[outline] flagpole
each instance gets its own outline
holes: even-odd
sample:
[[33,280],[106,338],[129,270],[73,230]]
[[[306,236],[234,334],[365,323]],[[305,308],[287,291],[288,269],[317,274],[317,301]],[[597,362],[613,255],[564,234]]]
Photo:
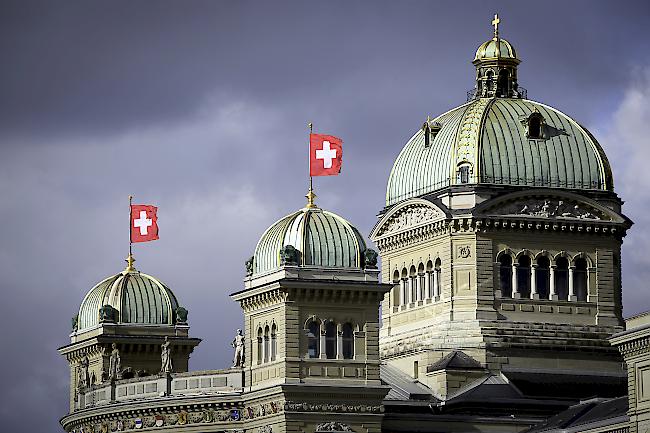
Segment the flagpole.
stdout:
[[[314,208],[318,207],[314,204],[314,198],[317,196],[313,192],[313,178],[311,175],[311,171],[310,169],[309,184],[309,190],[306,196],[307,200],[308,198],[307,208]],[[311,162],[311,135],[313,132],[313,125],[310,121],[308,124],[309,130],[309,135],[310,143],[308,147],[309,149],[309,154],[308,165],[310,168]]]
[[133,196],[129,194],[129,232],[129,254],[127,260],[127,265],[126,272],[134,270],[133,265],[134,260],[132,254],[132,235],[131,231],[132,213],[132,202]]

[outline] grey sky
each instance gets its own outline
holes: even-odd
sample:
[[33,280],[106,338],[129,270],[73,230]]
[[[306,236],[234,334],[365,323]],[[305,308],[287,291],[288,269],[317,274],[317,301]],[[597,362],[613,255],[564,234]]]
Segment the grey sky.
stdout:
[[478,45],[491,36],[491,17],[497,10],[502,18],[501,34],[515,46],[523,60],[518,77],[530,97],[568,113],[595,133],[612,161],[616,190],[626,202],[624,212],[637,223],[625,239],[623,261],[625,315],[650,309],[646,283],[650,279],[649,236],[650,180],[648,139],[650,83],[650,2],[549,1],[533,9],[529,2],[499,1],[316,2],[182,1],[40,2],[0,2],[0,207],[0,289],[4,297],[1,318],[2,376],[0,413],[7,431],[59,432],[58,418],[65,413],[69,370],[55,349],[69,341],[70,320],[85,293],[99,280],[122,269],[128,249],[128,194],[134,194],[137,202],[159,205],[160,241],[135,246],[136,267],[165,281],[188,309],[192,335],[205,339],[190,360],[192,369],[227,367],[231,353],[227,344],[241,321],[240,309],[227,296],[240,288],[245,263],[264,229],[279,218],[303,205],[307,184],[307,121],[313,121],[316,130],[344,138],[343,175],[315,180],[319,205],[347,217],[367,235],[383,203],[387,178],[394,158],[428,114],[436,115],[462,103],[473,84],[473,54]]

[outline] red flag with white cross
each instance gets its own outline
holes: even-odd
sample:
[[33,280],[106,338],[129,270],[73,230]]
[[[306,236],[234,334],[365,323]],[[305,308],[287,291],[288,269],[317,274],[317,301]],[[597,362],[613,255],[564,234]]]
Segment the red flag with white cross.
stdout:
[[145,242],[159,239],[158,235],[157,214],[157,207],[151,205],[131,204],[131,221],[130,234],[132,243],[141,242]]
[[340,173],[342,161],[342,139],[334,136],[321,134],[316,134],[310,133],[310,176],[324,176],[337,175]]

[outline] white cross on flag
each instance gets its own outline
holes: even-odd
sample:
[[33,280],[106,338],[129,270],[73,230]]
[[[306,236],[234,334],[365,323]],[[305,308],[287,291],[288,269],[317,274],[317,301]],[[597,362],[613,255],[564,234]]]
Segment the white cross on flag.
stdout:
[[141,242],[145,242],[159,239],[158,235],[157,214],[157,207],[150,205],[145,205],[131,204],[131,227],[130,234],[132,243]]
[[340,173],[342,161],[342,140],[335,136],[319,134],[310,134],[310,176],[322,176],[337,175]]

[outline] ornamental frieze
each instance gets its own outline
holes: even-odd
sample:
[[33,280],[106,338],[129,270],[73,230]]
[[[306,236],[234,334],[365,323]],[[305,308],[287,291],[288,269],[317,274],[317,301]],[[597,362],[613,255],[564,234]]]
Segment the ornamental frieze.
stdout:
[[417,205],[413,206],[410,206],[398,212],[387,221],[379,232],[377,236],[380,236],[396,232],[417,226],[428,222],[432,222],[438,219],[442,215],[437,211],[430,207],[422,205]]
[[572,200],[564,200],[548,198],[546,199],[539,199],[521,198],[502,207],[493,208],[486,212],[489,214],[525,216],[531,216],[541,218],[569,218],[587,220],[600,220],[611,221],[611,218],[601,211],[589,205]]
[[328,412],[351,413],[374,413],[374,414],[383,412],[383,407],[380,405],[356,405],[334,404],[325,403],[321,404],[315,403],[295,402],[287,401],[284,405],[284,410],[287,411],[314,412]]

